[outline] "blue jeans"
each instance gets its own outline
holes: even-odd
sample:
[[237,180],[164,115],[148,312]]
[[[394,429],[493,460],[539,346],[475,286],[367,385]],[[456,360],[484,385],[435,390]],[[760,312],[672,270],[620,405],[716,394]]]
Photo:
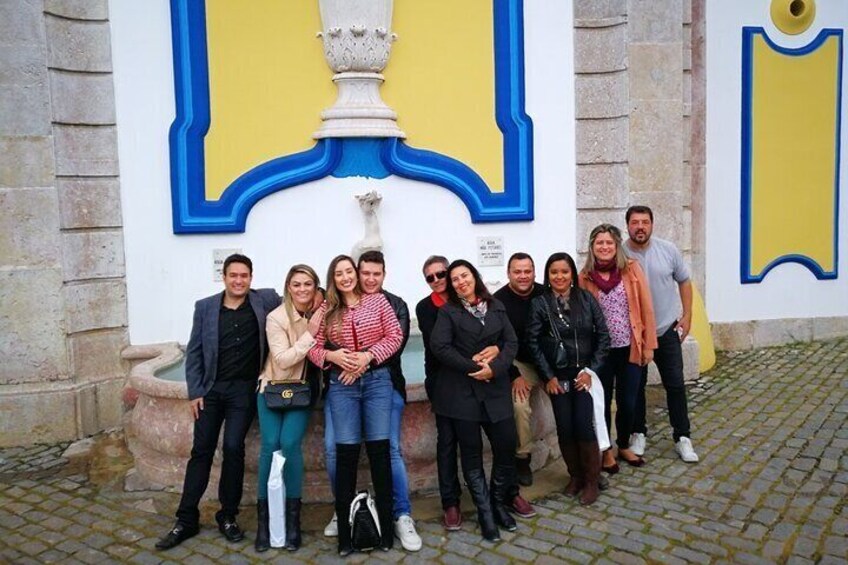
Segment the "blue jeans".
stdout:
[[[393,496],[393,517],[396,521],[401,515],[411,515],[411,506],[409,495],[408,476],[401,449],[400,440],[404,401],[399,392],[393,390],[391,417],[390,451],[392,470]],[[331,486],[335,487],[336,457],[336,442],[331,411],[327,402],[324,409],[325,421],[325,462]]]
[[257,397],[257,408],[259,420],[261,444],[258,475],[258,500],[267,499],[267,484],[270,473],[273,453],[280,450],[285,458],[284,473],[284,482],[286,489],[286,498],[301,498],[304,472],[304,462],[302,450],[302,441],[305,435],[312,410],[308,408],[295,410],[279,411],[268,409],[263,394],[259,393]]

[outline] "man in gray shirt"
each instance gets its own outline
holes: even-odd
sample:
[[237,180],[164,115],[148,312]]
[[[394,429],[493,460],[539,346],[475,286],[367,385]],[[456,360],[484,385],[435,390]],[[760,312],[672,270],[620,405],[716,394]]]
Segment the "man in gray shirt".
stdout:
[[[699,461],[690,439],[690,425],[683,371],[683,361],[681,343],[690,331],[692,311],[692,288],[689,271],[680,252],[672,242],[652,236],[653,222],[653,211],[646,206],[632,206],[625,212],[629,238],[623,248],[627,255],[639,261],[646,275],[650,289],[655,313],[658,337],[658,347],[654,354],[654,359],[667,395],[667,403],[676,451],[684,462],[693,463]],[[645,413],[645,387],[647,380],[647,369],[642,376],[634,426],[634,432],[631,436],[631,449],[640,456],[644,453],[646,428]]]

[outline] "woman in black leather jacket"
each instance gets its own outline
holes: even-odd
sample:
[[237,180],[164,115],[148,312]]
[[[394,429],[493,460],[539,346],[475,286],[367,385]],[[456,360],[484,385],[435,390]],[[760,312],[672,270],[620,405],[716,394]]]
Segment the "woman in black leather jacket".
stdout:
[[596,373],[600,370],[608,351],[610,340],[603,313],[595,298],[588,292],[577,286],[577,271],[572,257],[561,251],[550,256],[545,265],[544,276],[545,293],[532,299],[526,332],[527,346],[540,377],[547,379],[546,389],[550,396],[556,423],[559,445],[571,478],[565,490],[566,494],[573,496],[581,492],[580,503],[586,505],[591,504],[597,499],[601,460],[594,424],[593,400],[589,391],[592,385],[591,371]]

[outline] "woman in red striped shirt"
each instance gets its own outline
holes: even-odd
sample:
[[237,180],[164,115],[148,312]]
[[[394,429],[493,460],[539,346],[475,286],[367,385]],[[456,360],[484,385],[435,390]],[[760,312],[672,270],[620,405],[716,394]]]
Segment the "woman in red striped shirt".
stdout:
[[382,539],[381,549],[388,551],[393,546],[394,532],[392,517],[392,481],[389,444],[393,387],[389,371],[386,367],[371,369],[381,364],[398,350],[402,342],[402,331],[392,308],[382,293],[362,294],[355,264],[349,256],[341,255],[332,260],[328,269],[324,317],[315,339],[316,343],[309,353],[310,360],[329,372],[329,387],[326,400],[329,404],[335,431],[337,461],[335,486],[339,555],[348,555],[352,550],[348,517],[350,505],[356,492],[357,466],[361,443],[364,438],[370,464]]

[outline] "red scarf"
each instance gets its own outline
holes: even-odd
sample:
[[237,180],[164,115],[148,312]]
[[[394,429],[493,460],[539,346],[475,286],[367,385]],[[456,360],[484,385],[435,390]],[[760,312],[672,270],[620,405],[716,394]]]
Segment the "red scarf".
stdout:
[[[589,274],[590,278],[604,294],[607,294],[615,288],[621,281],[621,273],[616,264],[614,259],[603,261],[595,259],[595,267]],[[605,279],[599,274],[602,272],[609,273],[609,278]]]
[[432,294],[431,292],[431,299],[433,303],[437,308],[441,308],[446,302],[438,293],[433,292]]

